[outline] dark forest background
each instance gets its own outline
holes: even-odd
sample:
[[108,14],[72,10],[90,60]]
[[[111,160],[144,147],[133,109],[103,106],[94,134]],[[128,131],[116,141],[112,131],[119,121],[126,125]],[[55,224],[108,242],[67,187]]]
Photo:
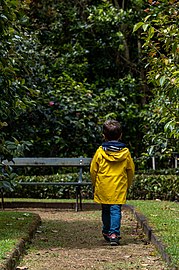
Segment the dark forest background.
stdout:
[[0,150],[1,158],[16,156],[74,157],[83,156],[91,157],[102,141],[102,124],[107,119],[116,119],[122,123],[123,129],[123,140],[127,145],[136,161],[142,166],[151,156],[168,157],[179,151],[179,116],[178,112],[179,82],[179,10],[179,4],[174,0],[169,1],[117,0],[112,1],[84,0],[70,0],[66,1],[48,0],[29,0],[23,1],[11,0],[0,0]]

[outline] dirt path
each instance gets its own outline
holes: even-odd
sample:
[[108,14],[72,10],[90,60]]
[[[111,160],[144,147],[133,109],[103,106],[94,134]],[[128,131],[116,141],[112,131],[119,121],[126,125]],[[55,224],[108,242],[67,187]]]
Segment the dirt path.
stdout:
[[75,269],[82,270],[124,270],[128,269],[153,270],[166,270],[167,268],[159,255],[151,244],[148,244],[142,232],[138,228],[138,233],[136,233],[136,222],[128,211],[123,212],[121,239],[121,244],[117,247],[112,247],[101,237],[101,226],[100,211],[88,211],[74,212],[73,210],[63,211],[51,209],[46,210],[28,209],[27,211],[38,213],[42,220],[42,226],[40,227],[27,252],[17,269],[26,270],[70,270]]

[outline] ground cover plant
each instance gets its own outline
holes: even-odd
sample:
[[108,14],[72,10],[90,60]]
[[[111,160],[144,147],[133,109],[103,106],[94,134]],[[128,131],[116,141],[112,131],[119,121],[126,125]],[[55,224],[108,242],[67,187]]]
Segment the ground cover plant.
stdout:
[[29,235],[29,229],[33,222],[35,217],[35,215],[31,213],[19,212],[0,211],[0,266],[6,257],[7,259],[7,254],[11,254],[11,253],[20,240],[21,239],[27,239]]

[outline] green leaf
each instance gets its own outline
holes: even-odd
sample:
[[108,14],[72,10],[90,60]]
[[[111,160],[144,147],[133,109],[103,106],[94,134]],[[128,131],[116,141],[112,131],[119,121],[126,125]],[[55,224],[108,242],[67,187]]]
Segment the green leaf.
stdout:
[[155,32],[154,26],[153,28],[152,25],[149,29],[149,38],[150,40],[153,36]]
[[149,15],[145,17],[144,21],[146,22],[151,16],[152,15]]
[[133,29],[133,33],[139,29],[140,27],[144,25],[144,23],[142,22],[138,22],[140,23],[135,24]]
[[175,42],[172,47],[172,52],[175,54],[177,50],[178,42]]
[[147,29],[149,25],[150,24],[143,24],[142,27],[144,31],[144,33]]
[[163,76],[161,77],[159,83],[160,81],[160,86],[162,87],[163,86],[166,79],[166,78],[167,77]]

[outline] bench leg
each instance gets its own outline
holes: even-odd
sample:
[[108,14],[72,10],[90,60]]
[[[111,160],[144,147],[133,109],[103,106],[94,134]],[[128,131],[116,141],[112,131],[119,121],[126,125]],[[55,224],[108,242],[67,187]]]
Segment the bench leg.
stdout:
[[77,185],[76,190],[76,202],[75,211],[78,211],[79,210],[78,203],[78,197],[79,191],[79,187]]
[[80,210],[82,210],[82,199],[81,190],[81,186],[78,188],[80,188],[79,192],[80,202]]
[[[79,209],[82,210],[82,199],[81,192],[81,188],[82,187],[78,186],[76,188],[76,203],[75,210],[78,211]],[[78,199],[80,199],[80,206],[78,200]]]

